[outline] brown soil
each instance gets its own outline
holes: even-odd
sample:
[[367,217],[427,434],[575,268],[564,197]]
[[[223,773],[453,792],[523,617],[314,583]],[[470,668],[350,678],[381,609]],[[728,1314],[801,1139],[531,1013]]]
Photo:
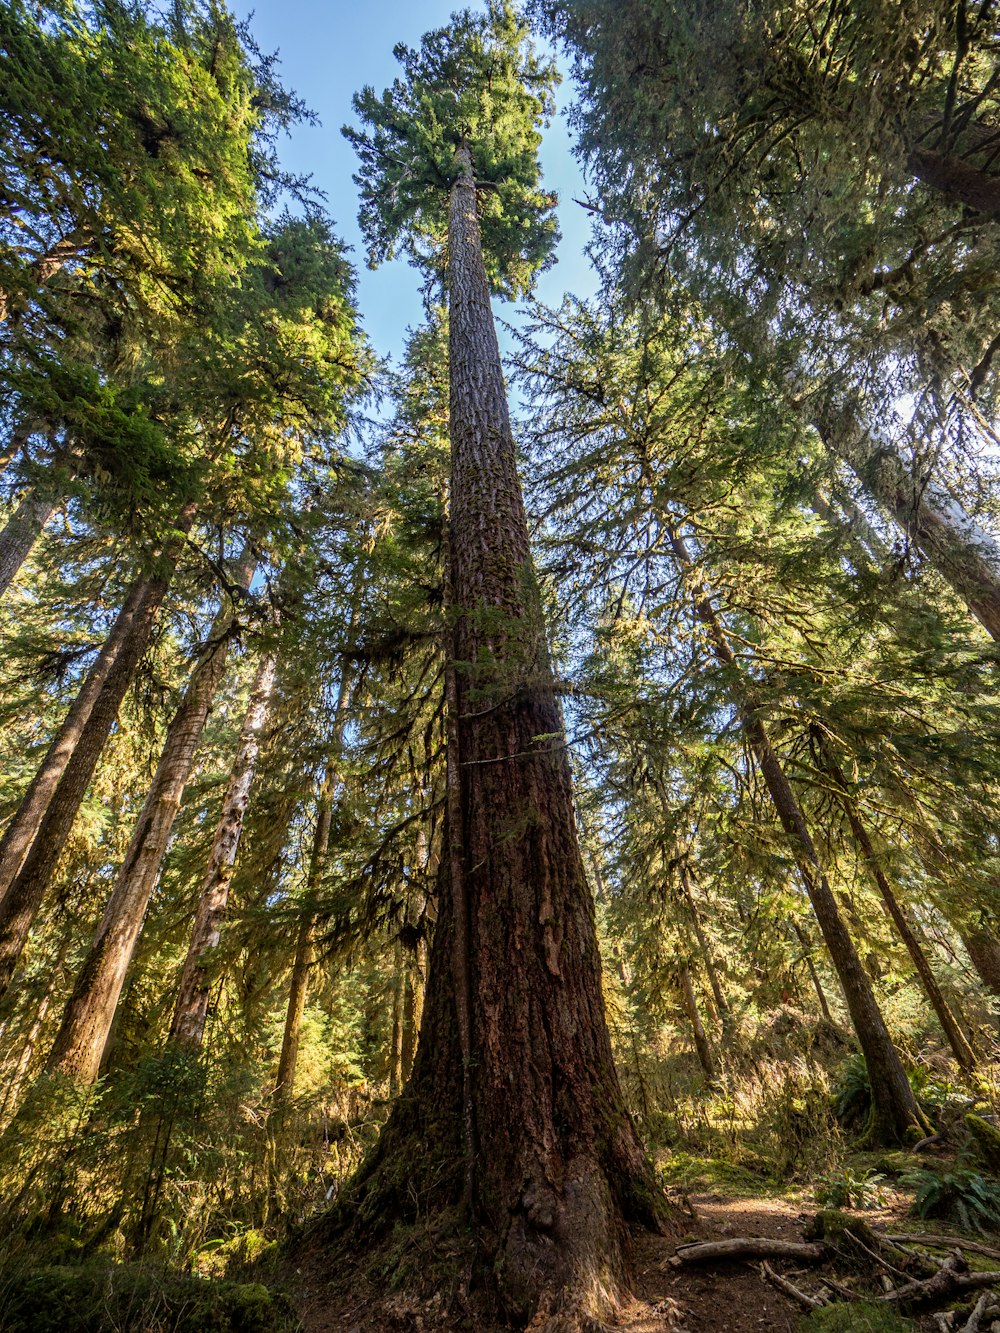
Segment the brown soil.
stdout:
[[[802,1314],[784,1295],[762,1280],[757,1263],[740,1262],[676,1269],[669,1262],[678,1242],[643,1233],[635,1241],[635,1299],[620,1317],[620,1333],[785,1333],[794,1333]],[[300,1312],[306,1333],[501,1333],[501,1327],[473,1311],[460,1287],[452,1292],[438,1292],[426,1301],[380,1289],[364,1277],[324,1272],[320,1256],[300,1273]],[[689,1239],[716,1239],[744,1235],[799,1240],[811,1215],[779,1200],[732,1198],[715,1195],[693,1195]],[[889,1220],[888,1215],[868,1214],[876,1225]],[[787,1263],[778,1266],[788,1275],[792,1271]],[[463,1265],[456,1249],[457,1269]]]

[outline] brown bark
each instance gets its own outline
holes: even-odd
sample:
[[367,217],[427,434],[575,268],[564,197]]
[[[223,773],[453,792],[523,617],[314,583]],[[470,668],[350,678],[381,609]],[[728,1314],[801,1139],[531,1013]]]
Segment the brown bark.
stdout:
[[693,1039],[700,1064],[708,1084],[716,1083],[717,1074],[711,1047],[699,1011],[689,968],[685,966],[680,969],[680,984],[684,1009],[691,1027]]
[[[159,762],[99,928],[81,967],[47,1063],[49,1070],[58,1069],[83,1084],[96,1080],[124,979],[151,895],[156,884],[198,745],[225,667],[234,613],[228,606],[217,615],[207,642],[193,671],[183,699],[169,725]],[[244,558],[241,582],[248,587],[252,570],[248,556]]]
[[343,748],[343,738],[351,694],[351,678],[346,665],[343,661],[330,741],[330,751],[320,792],[306,884],[306,894],[311,911],[300,924],[291,977],[288,1004],[274,1092],[276,1100],[286,1102],[292,1097],[310,971],[313,961],[313,936],[315,920],[311,912],[313,898],[321,881],[328,851],[335,803],[341,788],[340,768]]
[[31,927],[121,705],[149,640],[154,620],[169,583],[169,572],[137,581],[115,625],[0,844],[0,995],[7,990]]
[[390,1042],[389,1091],[391,1097],[397,1097],[401,1089],[403,1074],[403,1030],[406,978],[402,946],[398,938],[394,944],[393,959],[392,1020]]
[[268,715],[276,677],[277,653],[269,649],[262,654],[252,687],[200,894],[187,956],[182,971],[170,1034],[172,1040],[191,1047],[201,1046],[203,1040],[212,983],[210,960],[219,943],[222,924],[228,905],[229,891],[258,758],[261,732]]
[[28,493],[21,501],[10,517],[0,536],[0,596],[4,593],[13,581],[22,565],[57,506],[58,501],[35,493]]
[[917,179],[946,196],[950,200],[977,212],[1000,219],[1000,178],[968,164],[960,158],[923,147],[912,147],[907,154],[907,167]]
[[721,986],[713,952],[706,936],[701,916],[691,888],[691,877],[687,866],[682,862],[680,868],[680,878],[685,901],[689,911],[699,948],[699,957],[705,969],[722,1027],[724,1039],[729,1036],[732,1028],[732,1013]]
[[814,414],[814,423],[828,449],[854,471],[873,496],[892,516],[993,638],[1000,641],[1000,548],[990,535],[970,518],[945,488],[928,475],[915,473],[890,443],[874,440],[849,411],[828,404]]
[[426,969],[426,942],[421,938],[416,944],[416,958],[407,970],[404,1002],[402,1040],[402,1078],[404,1083],[410,1074],[415,1056],[417,1039],[422,1018]]
[[[420,1043],[412,1077],[374,1152],[350,1192],[358,1222],[375,1226],[409,1210],[407,1178],[426,1171],[422,1185],[453,1205],[468,1187],[462,1143],[464,1079],[471,1081],[476,1151],[472,1210],[508,1316],[519,1320],[556,1305],[571,1306],[576,1318],[608,1312],[624,1272],[623,1218],[654,1224],[665,1214],[618,1083],[605,1016],[593,907],[577,839],[562,717],[551,677],[481,246],[470,152],[461,148],[450,201],[448,247],[451,447],[449,606],[454,623],[457,755],[449,745],[449,779],[458,776],[458,801],[448,800],[448,840]],[[458,1027],[465,996],[462,966],[467,966],[472,1061],[466,1061]],[[460,916],[467,907],[467,943]],[[457,856],[461,871],[447,873]]]
[[[844,994],[852,1022],[866,1062],[872,1093],[872,1111],[865,1133],[872,1142],[904,1142],[914,1128],[925,1132],[928,1126],[914,1096],[899,1057],[884,1022],[865,970],[843,921],[823,869],[804,816],[759,714],[753,691],[739,675],[739,664],[707,592],[700,586],[695,589],[695,612],[705,627],[715,655],[732,673],[734,699],[741,713],[746,734],[780,822],[792,846],[799,871]],[[669,540],[680,567],[689,577],[694,566],[682,536],[671,531]]]
[[992,994],[1000,996],[1000,940],[988,927],[969,928],[960,935],[975,970],[983,984]]
[[827,999],[812,958],[812,946],[797,922],[792,923],[794,932],[803,950],[803,958],[806,963],[812,984],[817,997],[822,1015],[827,1022],[833,1022]]
[[976,1058],[968,1039],[947,1001],[913,928],[907,919],[879,862],[869,835],[851,798],[844,774],[826,750],[821,739],[818,749],[820,767],[832,779],[848,819],[854,839],[900,938],[906,948],[928,999],[939,1021],[959,1066],[969,1072],[976,1067]]

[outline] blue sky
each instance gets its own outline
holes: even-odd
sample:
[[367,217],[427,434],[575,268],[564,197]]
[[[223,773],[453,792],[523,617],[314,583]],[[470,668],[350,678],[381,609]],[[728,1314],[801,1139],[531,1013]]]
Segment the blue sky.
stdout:
[[[314,184],[324,191],[339,233],[353,248],[352,257],[359,271],[359,302],[366,328],[379,354],[400,355],[406,330],[422,320],[418,273],[402,261],[368,271],[356,219],[355,154],[340,132],[342,125],[354,119],[350,102],[354,92],[369,83],[381,92],[399,72],[391,50],[398,41],[415,46],[425,31],[444,25],[462,0],[293,0],[237,0],[233,7],[240,18],[251,17],[251,28],[263,52],[280,52],[282,81],[297,92],[320,118],[319,127],[300,126],[279,148],[285,167],[297,173],[312,175]],[[558,92],[560,113],[546,133],[542,154],[545,184],[560,194],[559,221],[563,235],[557,265],[541,277],[537,295],[547,303],[557,304],[566,290],[585,296],[596,285],[583,251],[590,234],[589,216],[571,198],[585,195],[580,172],[571,152],[571,140],[563,113],[573,94],[565,81]],[[509,319],[512,308],[496,302],[497,314]]]

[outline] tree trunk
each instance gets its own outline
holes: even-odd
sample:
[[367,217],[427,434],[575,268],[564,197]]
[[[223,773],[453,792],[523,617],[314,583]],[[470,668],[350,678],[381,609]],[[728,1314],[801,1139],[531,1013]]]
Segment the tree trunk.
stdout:
[[0,535],[0,596],[4,593],[12,582],[58,504],[58,500],[45,498],[34,493],[29,493],[20,501]]
[[984,986],[994,995],[1000,996],[1000,941],[988,927],[974,929],[968,929],[961,934],[962,941],[977,973]]
[[[216,618],[182,700],[168,728],[160,759],[102,920],[79,973],[48,1060],[48,1069],[58,1069],[84,1084],[96,1080],[122,986],[149,901],[159,875],[197,747],[225,668],[235,612],[226,606]],[[253,568],[244,556],[241,582],[248,586]]]
[[[879,1009],[867,975],[840,914],[801,809],[760,717],[752,690],[737,675],[739,663],[722,628],[717,612],[703,587],[695,589],[695,612],[706,628],[717,659],[733,671],[734,693],[750,745],[776,811],[790,843],[805,887],[843,991],[868,1070],[872,1093],[872,1111],[865,1133],[872,1143],[904,1143],[914,1129],[924,1134],[930,1128],[917,1103]],[[670,531],[671,546],[682,570],[690,577],[693,565],[684,541],[676,532]]]
[[915,145],[907,154],[907,167],[917,179],[944,195],[953,202],[961,204],[975,212],[1000,219],[1000,177],[972,166],[960,158]]
[[[508,1317],[524,1320],[555,1303],[572,1306],[574,1318],[608,1312],[624,1272],[623,1218],[654,1224],[667,1216],[618,1084],[606,1021],[593,907],[578,844],[561,712],[553,688],[481,245],[470,153],[462,146],[450,200],[448,243],[451,481],[449,606],[454,622],[456,715],[449,719],[449,778],[454,784],[447,807],[448,839],[420,1043],[412,1077],[376,1148],[349,1192],[359,1224],[384,1225],[413,1209],[403,1181],[425,1171],[418,1188],[453,1204],[468,1192],[463,1084],[471,1082],[475,1153],[471,1208]],[[471,1060],[460,1035],[467,1004]]]
[[922,985],[960,1067],[968,1072],[976,1068],[976,1057],[962,1028],[949,1006],[911,924],[907,919],[877,858],[871,840],[852,799],[843,772],[828,753],[821,738],[818,748],[820,768],[832,779],[848,819],[854,839],[897,931],[907,950]]
[[389,1057],[389,1089],[390,1097],[398,1096],[402,1086],[403,1070],[403,1030],[406,982],[406,969],[401,942],[397,939],[394,944],[393,958],[392,1017]]
[[188,952],[182,972],[170,1033],[172,1040],[191,1047],[202,1045],[212,983],[210,960],[219,943],[222,923],[228,906],[229,891],[259,753],[260,735],[269,711],[276,677],[277,652],[265,649],[261,657],[251,691],[199,899]]
[[692,921],[700,952],[700,960],[705,968],[721,1024],[724,1039],[728,1039],[732,1030],[732,1013],[720,983],[713,953],[705,934],[700,912],[694,899],[690,881],[690,872],[683,862],[680,867],[680,878],[685,899]]
[[320,792],[306,885],[309,913],[301,922],[293,964],[287,1010],[274,1093],[277,1102],[287,1102],[292,1098],[301,1032],[307,996],[309,974],[313,961],[312,941],[315,924],[312,901],[321,881],[328,850],[335,804],[341,788],[340,767],[343,749],[343,736],[350,702],[352,683],[346,664],[343,660],[330,741],[330,751]]
[[864,485],[909,535],[919,549],[995,640],[1000,640],[1000,546],[962,510],[946,489],[928,475],[916,475],[890,443],[874,440],[847,411],[826,407],[814,415],[814,423],[826,446],[855,472]]
[[29,932],[123,700],[148,643],[154,620],[169,583],[169,573],[137,581],[114,627],[77,696],[64,723],[33,780],[0,845],[0,996],[7,991]]
[[679,977],[684,1009],[691,1027],[694,1042],[699,1061],[707,1082],[712,1085],[716,1082],[717,1074],[710,1044],[699,1012],[689,967],[682,966]]
[[822,1015],[825,1020],[832,1023],[832,1018],[827,999],[812,958],[812,946],[797,922],[792,921],[792,926],[803,952],[803,958],[806,963],[812,984],[817,997]]
[[410,1075],[415,1057],[417,1039],[422,1019],[426,970],[426,943],[422,938],[417,941],[415,961],[407,968],[404,1003],[402,1045],[402,1077],[404,1084]]
[[[93,237],[87,229],[81,227],[75,229],[54,243],[45,251],[36,257],[30,265],[30,270],[37,285],[41,287],[68,262],[84,253],[93,243]],[[0,322],[4,322],[7,318],[20,313],[19,306],[12,306],[10,294],[0,289]]]

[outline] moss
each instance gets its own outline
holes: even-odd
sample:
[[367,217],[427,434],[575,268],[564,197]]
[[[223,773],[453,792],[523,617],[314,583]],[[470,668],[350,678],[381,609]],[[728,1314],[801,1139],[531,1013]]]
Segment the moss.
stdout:
[[904,1318],[883,1303],[869,1302],[851,1302],[830,1305],[813,1312],[798,1325],[802,1333],[909,1333],[917,1328],[916,1323]]
[[184,1277],[145,1267],[91,1263],[77,1267],[49,1266],[3,1276],[0,1300],[0,1326],[8,1333],[106,1333],[123,1328],[142,1328],[145,1333],[244,1333],[293,1333],[299,1323],[288,1300],[259,1283],[241,1283]]
[[970,1114],[965,1117],[965,1124],[975,1143],[977,1154],[988,1172],[1000,1177],[1000,1129],[975,1114]]

